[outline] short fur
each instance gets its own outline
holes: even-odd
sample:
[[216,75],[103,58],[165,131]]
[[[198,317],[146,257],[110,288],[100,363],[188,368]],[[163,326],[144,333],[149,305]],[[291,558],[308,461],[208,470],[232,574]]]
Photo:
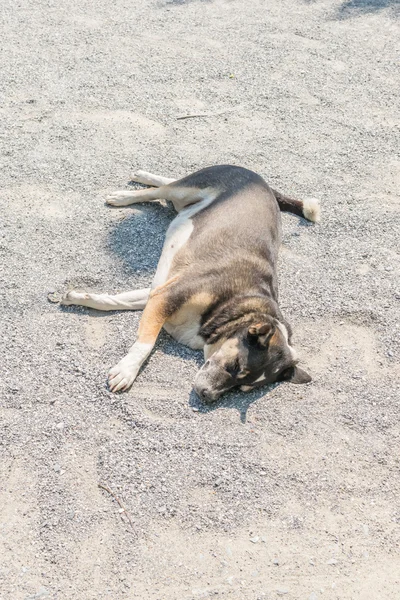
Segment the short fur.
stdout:
[[142,172],[135,176],[136,181],[161,187],[132,191],[116,192],[108,198],[109,205],[124,206],[137,202],[165,199],[172,201],[179,214],[170,225],[151,291],[145,290],[113,296],[71,292],[64,297],[63,304],[81,304],[104,310],[145,308],[139,329],[138,339],[126,357],[110,371],[110,388],[114,391],[126,389],[132,384],[142,364],[149,355],[162,326],[178,340],[194,348],[203,348],[208,359],[196,378],[195,389],[204,400],[214,400],[227,390],[237,386],[247,389],[275,381],[288,380],[298,383],[309,381],[310,377],[298,367],[291,344],[291,328],[282,315],[278,305],[277,261],[281,237],[280,210],[288,211],[313,221],[319,221],[319,203],[314,200],[301,201],[291,199],[270,188],[258,174],[240,167],[223,165],[203,169],[178,181]]

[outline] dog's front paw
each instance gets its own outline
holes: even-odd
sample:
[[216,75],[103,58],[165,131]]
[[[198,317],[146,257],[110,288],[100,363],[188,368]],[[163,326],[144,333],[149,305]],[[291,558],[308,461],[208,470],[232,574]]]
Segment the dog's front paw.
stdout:
[[126,356],[114,367],[109,371],[108,382],[110,391],[114,392],[127,390],[132,385],[136,378],[139,371],[140,367],[130,356]]
[[62,296],[60,303],[62,305],[68,306],[71,305],[78,305],[80,304],[82,300],[84,300],[88,299],[88,295],[87,293],[77,292],[73,290],[71,290]]

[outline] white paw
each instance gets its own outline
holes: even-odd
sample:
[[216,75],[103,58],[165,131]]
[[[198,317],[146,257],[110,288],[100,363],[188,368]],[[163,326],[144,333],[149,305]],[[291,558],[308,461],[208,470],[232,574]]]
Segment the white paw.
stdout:
[[126,390],[132,385],[136,378],[140,368],[140,365],[129,356],[126,356],[114,367],[109,371],[108,382],[110,391],[114,392]]
[[106,203],[113,206],[125,206],[131,203],[133,196],[132,192],[126,191],[116,191],[106,197]]
[[78,305],[80,304],[82,300],[86,300],[89,297],[87,293],[77,292],[72,290],[68,292],[62,297],[62,298],[60,302],[61,305]]
[[147,174],[147,172],[140,170],[139,170],[134,173],[133,173],[131,177],[131,181],[141,183],[144,176],[145,177]]

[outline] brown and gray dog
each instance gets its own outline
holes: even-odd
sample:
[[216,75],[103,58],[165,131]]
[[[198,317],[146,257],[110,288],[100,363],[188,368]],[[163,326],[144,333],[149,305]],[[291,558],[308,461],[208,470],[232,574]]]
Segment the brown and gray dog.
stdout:
[[135,203],[165,199],[172,202],[178,214],[169,227],[161,256],[151,288],[113,295],[70,292],[61,300],[64,305],[80,305],[101,310],[144,310],[139,327],[138,338],[127,354],[109,373],[109,388],[115,392],[129,388],[136,378],[141,367],[150,354],[162,327],[179,342],[204,351],[205,362],[195,378],[194,389],[203,401],[214,401],[223,393],[238,386],[244,392],[262,385],[280,381],[305,384],[312,378],[297,365],[296,355],[291,345],[291,328],[282,315],[278,305],[277,260],[281,237],[280,211],[288,211],[314,222],[319,220],[319,205],[316,199],[301,201],[290,199],[271,189],[261,177],[252,171],[235,166],[224,165],[205,168],[178,181],[139,171],[132,180],[154,187],[133,191],[118,191],[107,197],[108,204],[121,207]]

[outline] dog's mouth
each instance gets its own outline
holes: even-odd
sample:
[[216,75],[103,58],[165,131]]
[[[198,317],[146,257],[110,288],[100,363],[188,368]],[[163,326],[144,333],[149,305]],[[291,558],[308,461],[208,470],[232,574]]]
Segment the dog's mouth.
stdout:
[[202,401],[208,403],[212,403],[216,401],[225,393],[234,387],[232,380],[228,373],[208,360],[198,372],[194,382],[193,389]]
[[208,404],[210,404],[216,402],[224,392],[224,391],[220,392],[216,392],[204,387],[194,386],[194,390],[200,399],[204,402]]

